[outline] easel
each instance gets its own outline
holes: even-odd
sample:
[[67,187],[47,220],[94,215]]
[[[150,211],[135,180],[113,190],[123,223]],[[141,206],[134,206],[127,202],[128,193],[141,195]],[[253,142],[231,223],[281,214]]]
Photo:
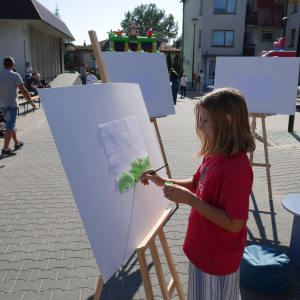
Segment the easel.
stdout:
[[[143,282],[147,299],[148,300],[154,300],[154,297],[149,274],[145,253],[146,249],[149,247],[150,249],[163,297],[164,300],[170,300],[176,287],[180,300],[185,300],[185,297],[171,254],[163,229],[163,226],[171,214],[172,210],[168,209],[163,214],[159,220],[141,244],[137,247],[136,251],[138,258]],[[93,50],[100,74],[103,83],[109,83],[110,81],[99,44],[97,36],[95,31],[89,31],[89,35],[92,43]],[[172,277],[168,287],[167,287],[159,257],[155,242],[156,235],[159,236],[170,270]],[[104,282],[102,276],[100,275],[96,291],[94,296],[94,300],[99,300],[102,290]],[[158,128],[155,118],[151,120],[154,124],[165,163],[167,163],[166,158]],[[167,170],[168,175],[171,179],[171,174],[168,167]]]
[[256,166],[262,167],[266,167],[267,178],[268,186],[269,199],[272,199],[272,192],[271,181],[270,170],[271,164],[269,164],[268,149],[266,133],[266,127],[265,122],[266,114],[258,114],[250,113],[248,117],[252,117],[251,127],[251,131],[254,138],[255,139],[256,122],[256,118],[261,118],[262,126],[263,139],[265,158],[265,163],[254,163],[253,160],[254,153],[252,151],[250,154],[250,161],[251,167]]

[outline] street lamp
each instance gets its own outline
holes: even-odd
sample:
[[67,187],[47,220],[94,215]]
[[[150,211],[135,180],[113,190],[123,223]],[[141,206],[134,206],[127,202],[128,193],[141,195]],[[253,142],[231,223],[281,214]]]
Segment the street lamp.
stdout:
[[191,20],[194,26],[194,32],[193,47],[193,55],[192,70],[192,88],[193,86],[193,81],[194,75],[193,77],[194,73],[194,58],[195,42],[195,27],[198,20],[197,18],[194,18]]

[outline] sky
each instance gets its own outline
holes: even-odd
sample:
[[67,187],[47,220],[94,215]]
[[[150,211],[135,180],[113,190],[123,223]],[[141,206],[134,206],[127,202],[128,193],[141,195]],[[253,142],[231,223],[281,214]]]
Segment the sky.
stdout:
[[57,4],[61,18],[65,22],[75,39],[74,45],[83,45],[85,39],[86,44],[90,44],[88,32],[90,30],[95,30],[99,41],[109,38],[108,37],[107,31],[121,29],[120,23],[124,17],[124,12],[131,11],[136,7],[142,4],[146,4],[155,3],[158,8],[165,10],[166,15],[173,14],[173,15],[179,26],[178,36],[180,36],[182,31],[182,3],[178,0],[152,0],[148,1],[140,0],[132,0],[128,1],[122,0],[88,0],[84,1],[80,0],[37,0],[43,5],[52,12],[54,12]]

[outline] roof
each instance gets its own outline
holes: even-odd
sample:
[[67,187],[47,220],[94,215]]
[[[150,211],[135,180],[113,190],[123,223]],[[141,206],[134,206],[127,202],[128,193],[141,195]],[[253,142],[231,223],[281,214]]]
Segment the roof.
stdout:
[[74,40],[74,38],[72,34],[64,22],[36,0],[0,0],[0,19],[27,20],[40,20],[46,23],[62,33],[67,36]]
[[167,52],[165,51],[172,52],[181,52],[181,49],[176,48],[165,44],[162,44],[160,45],[158,50],[162,52]]
[[[71,51],[82,50],[92,50],[92,45],[90,44],[91,45],[82,46],[72,45],[68,46],[67,50]],[[99,44],[102,51],[108,51],[109,49],[109,39],[105,39],[107,40],[100,41]]]

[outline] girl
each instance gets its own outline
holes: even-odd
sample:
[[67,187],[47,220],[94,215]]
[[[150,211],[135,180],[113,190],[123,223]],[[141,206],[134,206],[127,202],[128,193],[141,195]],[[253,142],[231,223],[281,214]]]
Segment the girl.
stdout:
[[181,96],[183,99],[183,96],[186,97],[186,90],[188,79],[186,77],[186,73],[183,73],[183,76],[180,81],[181,91]]
[[30,65],[28,61],[25,66],[25,71],[24,69],[25,75],[25,83],[27,79],[32,76],[32,67],[31,69]]
[[[184,180],[163,179],[158,173],[148,175],[154,170],[146,170],[141,176],[143,185],[149,184],[149,179],[157,185],[163,187],[164,196],[173,202],[191,205],[191,212],[183,249],[190,261],[189,268],[188,300],[239,300],[239,268],[246,242],[247,234],[246,222],[248,218],[249,200],[253,182],[253,173],[246,153],[254,151],[255,143],[250,130],[247,105],[244,97],[238,90],[227,88],[213,91],[202,98],[195,108],[196,122],[196,131],[202,143],[202,147],[197,157],[204,156],[202,164],[192,178]],[[171,181],[174,185],[166,185],[165,181]]]

